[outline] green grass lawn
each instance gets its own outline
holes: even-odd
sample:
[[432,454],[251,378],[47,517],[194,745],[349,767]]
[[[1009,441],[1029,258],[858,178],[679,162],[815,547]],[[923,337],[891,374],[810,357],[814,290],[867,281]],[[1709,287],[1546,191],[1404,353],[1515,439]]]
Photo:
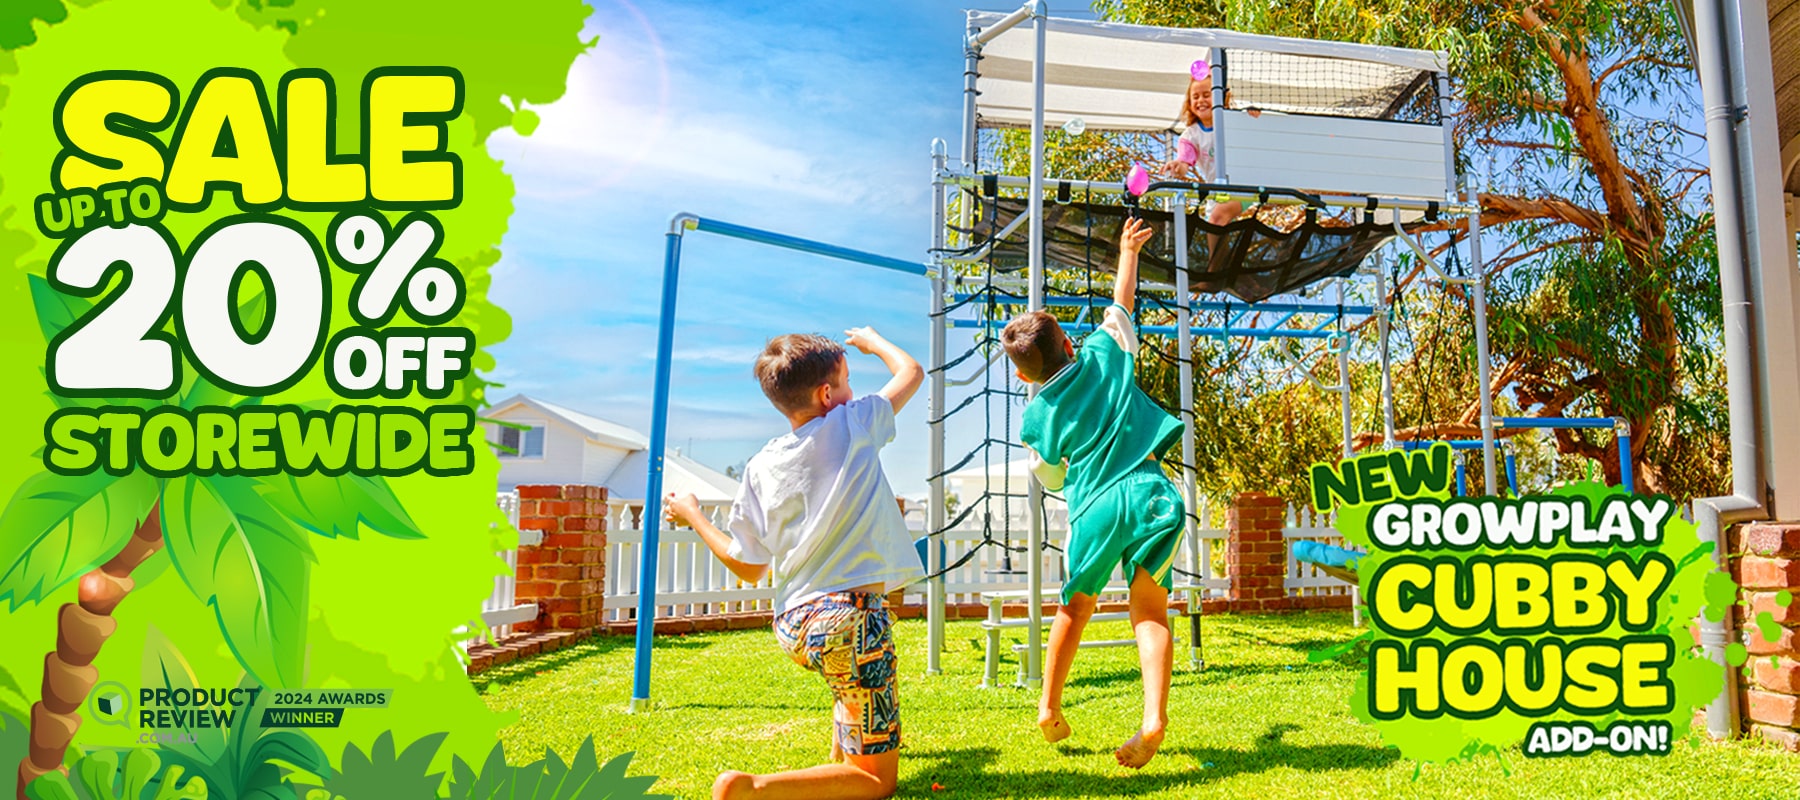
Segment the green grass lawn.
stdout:
[[[1383,746],[1376,731],[1353,720],[1346,707],[1357,669],[1349,663],[1308,664],[1306,653],[1353,636],[1347,611],[1291,615],[1219,615],[1206,618],[1207,670],[1188,669],[1184,625],[1179,625],[1168,737],[1156,761],[1135,774],[1114,764],[1111,749],[1131,735],[1142,714],[1135,648],[1082,650],[1066,695],[1066,712],[1076,735],[1056,746],[1043,743],[1035,727],[1035,695],[1013,688],[981,690],[981,631],[974,621],[950,624],[942,675],[925,677],[925,624],[905,620],[895,629],[902,670],[901,699],[904,736],[899,796],[949,798],[1106,798],[1473,797],[1800,798],[1800,758],[1760,743],[1715,744],[1698,738],[1677,744],[1667,757],[1527,759],[1517,751],[1451,765],[1416,765]],[[633,642],[627,637],[601,637],[550,655],[492,670],[476,678],[492,708],[521,714],[501,736],[514,758],[532,758],[548,746],[568,756],[591,733],[603,756],[635,750],[632,773],[660,775],[656,790],[683,798],[705,797],[716,773],[729,768],[766,772],[820,764],[829,749],[829,694],[816,677],[791,664],[765,629],[657,639],[652,714],[628,714]],[[1091,625],[1088,638],[1124,638],[1128,627],[1119,622]],[[1009,650],[1001,669],[1002,682],[1011,682],[1016,669]]]

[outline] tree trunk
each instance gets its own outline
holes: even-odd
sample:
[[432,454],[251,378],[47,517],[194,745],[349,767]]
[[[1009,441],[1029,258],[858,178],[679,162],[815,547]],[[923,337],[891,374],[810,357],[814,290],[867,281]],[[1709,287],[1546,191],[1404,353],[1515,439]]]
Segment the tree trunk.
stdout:
[[66,604],[59,610],[57,648],[46,656],[41,700],[31,708],[28,757],[19,764],[17,800],[26,800],[25,787],[35,778],[53,771],[65,771],[63,759],[82,721],[77,713],[98,679],[98,671],[91,665],[103,644],[115,632],[117,624],[110,614],[135,586],[130,576],[133,570],[165,545],[158,507],[153,505],[146,519],[140,523],[120,553],[80,579],[77,603]]

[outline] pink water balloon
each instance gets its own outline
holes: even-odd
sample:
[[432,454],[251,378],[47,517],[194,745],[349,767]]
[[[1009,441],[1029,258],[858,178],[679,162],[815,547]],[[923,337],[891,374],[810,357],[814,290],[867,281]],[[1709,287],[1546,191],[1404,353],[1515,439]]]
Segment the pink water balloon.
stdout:
[[1177,160],[1188,165],[1194,165],[1198,162],[1199,154],[1194,144],[1188,139],[1182,138],[1178,140],[1178,151]]
[[1193,79],[1197,81],[1204,81],[1211,77],[1209,64],[1206,60],[1202,59],[1193,62],[1190,67],[1190,74]]
[[1126,178],[1125,184],[1127,192],[1132,195],[1139,196],[1143,195],[1149,188],[1150,177],[1148,172],[1140,163],[1134,162]]

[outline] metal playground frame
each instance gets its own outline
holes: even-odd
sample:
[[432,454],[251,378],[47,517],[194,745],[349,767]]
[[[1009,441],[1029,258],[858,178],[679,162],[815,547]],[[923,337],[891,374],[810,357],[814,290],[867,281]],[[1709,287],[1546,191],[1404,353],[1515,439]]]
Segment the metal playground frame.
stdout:
[[[1332,209],[1357,209],[1390,219],[1397,237],[1426,262],[1441,281],[1468,287],[1473,300],[1485,487],[1493,492],[1496,482],[1496,427],[1614,427],[1613,420],[1494,419],[1489,375],[1486,294],[1474,190],[1455,169],[1448,58],[1442,53],[1200,30],[1179,30],[1049,18],[1043,0],[1031,0],[1007,15],[969,12],[965,42],[961,151],[954,168],[942,139],[932,146],[932,237],[928,261],[909,261],[685,214],[675,215],[667,232],[646,491],[632,710],[649,709],[657,559],[675,312],[683,239],[693,230],[925,277],[931,282],[929,365],[930,489],[927,535],[942,536],[946,529],[946,389],[964,383],[948,377],[947,334],[952,327],[991,330],[994,319],[955,319],[951,314],[978,291],[1023,287],[1025,299],[1001,304],[1031,309],[1099,304],[1047,291],[1044,218],[1046,194],[1123,197],[1127,189],[1121,182],[1048,180],[1045,171],[1045,126],[1082,110],[1045,102],[1047,89],[1055,88],[1059,103],[1079,102],[1089,89],[1117,84],[1100,66],[1052,62],[1051,40],[1072,53],[1109,48],[1153,48],[1208,53],[1214,88],[1217,183],[1164,182],[1153,184],[1140,200],[1173,211],[1176,269],[1173,284],[1142,283],[1145,300],[1173,313],[1174,325],[1145,327],[1144,333],[1173,337],[1177,342],[1183,432],[1179,468],[1188,510],[1188,542],[1196,526],[1195,424],[1192,357],[1195,337],[1322,340],[1337,351],[1339,386],[1343,414],[1344,454],[1352,454],[1348,336],[1341,324],[1345,315],[1376,318],[1381,357],[1384,445],[1396,447],[1388,345],[1390,300],[1380,269],[1372,272],[1375,305],[1344,305],[1346,278],[1338,278],[1337,302],[1285,301],[1250,304],[1189,298],[1188,211],[1212,200],[1299,202]],[[1230,58],[1242,54],[1396,66],[1433,82],[1440,120],[1433,130],[1417,124],[1265,113],[1260,120],[1226,108]],[[1294,170],[1253,151],[1267,141],[1303,142],[1306,147],[1343,148],[1344,135],[1380,137],[1383,124],[1407,126],[1395,156],[1440,170],[1441,174],[1403,175],[1405,182],[1370,178],[1379,187],[1429,186],[1429,191],[1386,193],[1344,185],[1329,193],[1307,192],[1265,178],[1287,178]],[[987,245],[1026,225],[1030,263],[1024,279],[996,276],[991,268],[975,280],[982,242],[971,239],[970,203],[951,203],[951,189],[1025,190],[1029,209]],[[1467,215],[1470,276],[1447,275],[1402,223],[1425,214]],[[1029,175],[983,175],[977,167],[980,128],[1025,123],[1031,131]],[[1027,492],[1029,597],[1043,596],[1044,492],[1033,480]],[[926,587],[929,618],[928,674],[939,674],[945,631],[945,583],[935,576]],[[1042,681],[1042,604],[1030,603],[1024,676],[1027,686]],[[1098,113],[1096,128],[1147,131],[1146,124]],[[942,547],[924,547],[928,575],[944,572]],[[1194,314],[1229,309],[1224,325],[1195,325]],[[1256,323],[1257,311],[1279,320],[1271,326]]]

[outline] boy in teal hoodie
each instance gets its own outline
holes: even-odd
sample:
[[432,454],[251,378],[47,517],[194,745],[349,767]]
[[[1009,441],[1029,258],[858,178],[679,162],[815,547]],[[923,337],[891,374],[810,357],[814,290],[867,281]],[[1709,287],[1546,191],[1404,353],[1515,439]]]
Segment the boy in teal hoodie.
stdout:
[[1002,333],[1002,342],[1021,379],[1041,387],[1024,412],[1021,437],[1031,453],[1033,471],[1047,489],[1063,489],[1070,509],[1071,531],[1066,545],[1067,575],[1060,608],[1052,625],[1038,725],[1047,741],[1056,742],[1073,733],[1061,712],[1061,695],[1084,627],[1116,565],[1130,577],[1130,616],[1139,651],[1145,694],[1144,716],[1139,732],[1114,752],[1118,763],[1136,769],[1149,762],[1164,739],[1172,661],[1172,639],[1167,616],[1172,566],[1182,531],[1185,505],[1179,491],[1161,469],[1157,460],[1181,436],[1181,425],[1138,387],[1135,380],[1136,333],[1131,315],[1135,302],[1139,251],[1153,231],[1136,218],[1128,219],[1121,235],[1114,299],[1097,331],[1077,351],[1054,317],[1039,310],[1011,320]]

